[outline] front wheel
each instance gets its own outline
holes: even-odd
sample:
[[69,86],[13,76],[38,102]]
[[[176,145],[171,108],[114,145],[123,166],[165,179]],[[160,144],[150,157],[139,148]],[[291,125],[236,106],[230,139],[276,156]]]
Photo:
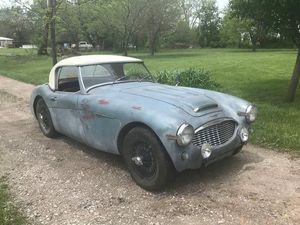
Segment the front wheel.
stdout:
[[151,191],[157,190],[163,187],[172,177],[174,170],[172,163],[169,157],[156,136],[153,132],[148,129],[141,127],[136,127],[129,131],[124,140],[123,145],[122,151],[124,159],[128,167],[130,173],[135,182],[140,186],[145,189]]
[[38,99],[35,110],[37,119],[39,124],[39,126],[43,134],[48,137],[51,138],[55,137],[57,134],[53,125],[51,117],[50,112],[45,102],[41,97],[40,99]]

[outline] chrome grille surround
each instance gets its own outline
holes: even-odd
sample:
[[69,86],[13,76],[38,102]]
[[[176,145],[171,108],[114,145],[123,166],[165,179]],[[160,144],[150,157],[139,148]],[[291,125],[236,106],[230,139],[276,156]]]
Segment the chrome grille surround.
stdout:
[[197,146],[197,147],[201,148],[204,143],[207,143],[214,147],[217,147],[224,144],[230,140],[233,136],[235,132],[237,125],[237,123],[233,120],[229,118],[221,118],[223,119],[218,119],[210,122],[202,126],[195,130],[195,134],[193,139],[192,141],[193,145]]

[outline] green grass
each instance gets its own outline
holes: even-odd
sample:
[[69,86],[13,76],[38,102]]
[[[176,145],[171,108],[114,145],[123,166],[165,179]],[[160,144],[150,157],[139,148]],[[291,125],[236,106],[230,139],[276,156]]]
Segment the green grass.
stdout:
[[[249,50],[229,49],[189,49],[185,50],[163,50],[153,57],[149,56],[147,52],[130,52],[129,55],[144,59],[146,64],[153,73],[163,70],[183,69],[192,67],[203,68],[212,72],[213,77],[221,86],[218,90],[243,98],[256,104],[259,109],[259,116],[257,122],[253,125],[254,133],[251,140],[252,143],[271,148],[286,151],[300,152],[300,92],[298,87],[297,97],[295,102],[291,104],[285,103],[285,98],[288,84],[294,65],[296,57],[296,50],[261,50],[254,52]],[[34,52],[26,52],[22,49],[10,50],[12,49],[0,49],[0,74],[16,79],[35,84],[47,82],[48,78],[48,74],[51,67],[51,59],[48,57],[37,57]]]
[[12,202],[12,199],[9,193],[7,184],[5,178],[1,177],[0,180],[0,224],[3,225],[21,225],[28,224],[24,216],[20,213],[16,207]]

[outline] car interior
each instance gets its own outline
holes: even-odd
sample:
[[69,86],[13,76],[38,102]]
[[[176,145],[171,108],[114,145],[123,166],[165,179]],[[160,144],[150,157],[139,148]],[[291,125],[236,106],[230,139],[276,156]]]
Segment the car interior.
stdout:
[[57,72],[58,76],[57,91],[68,92],[76,92],[80,90],[80,88],[78,78],[78,68],[76,67],[61,67]]

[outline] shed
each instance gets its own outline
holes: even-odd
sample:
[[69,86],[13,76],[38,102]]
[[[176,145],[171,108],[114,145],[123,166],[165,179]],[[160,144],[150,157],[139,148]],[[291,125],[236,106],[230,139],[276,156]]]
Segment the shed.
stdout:
[[0,37],[0,47],[8,47],[13,44],[13,39],[4,37]]

